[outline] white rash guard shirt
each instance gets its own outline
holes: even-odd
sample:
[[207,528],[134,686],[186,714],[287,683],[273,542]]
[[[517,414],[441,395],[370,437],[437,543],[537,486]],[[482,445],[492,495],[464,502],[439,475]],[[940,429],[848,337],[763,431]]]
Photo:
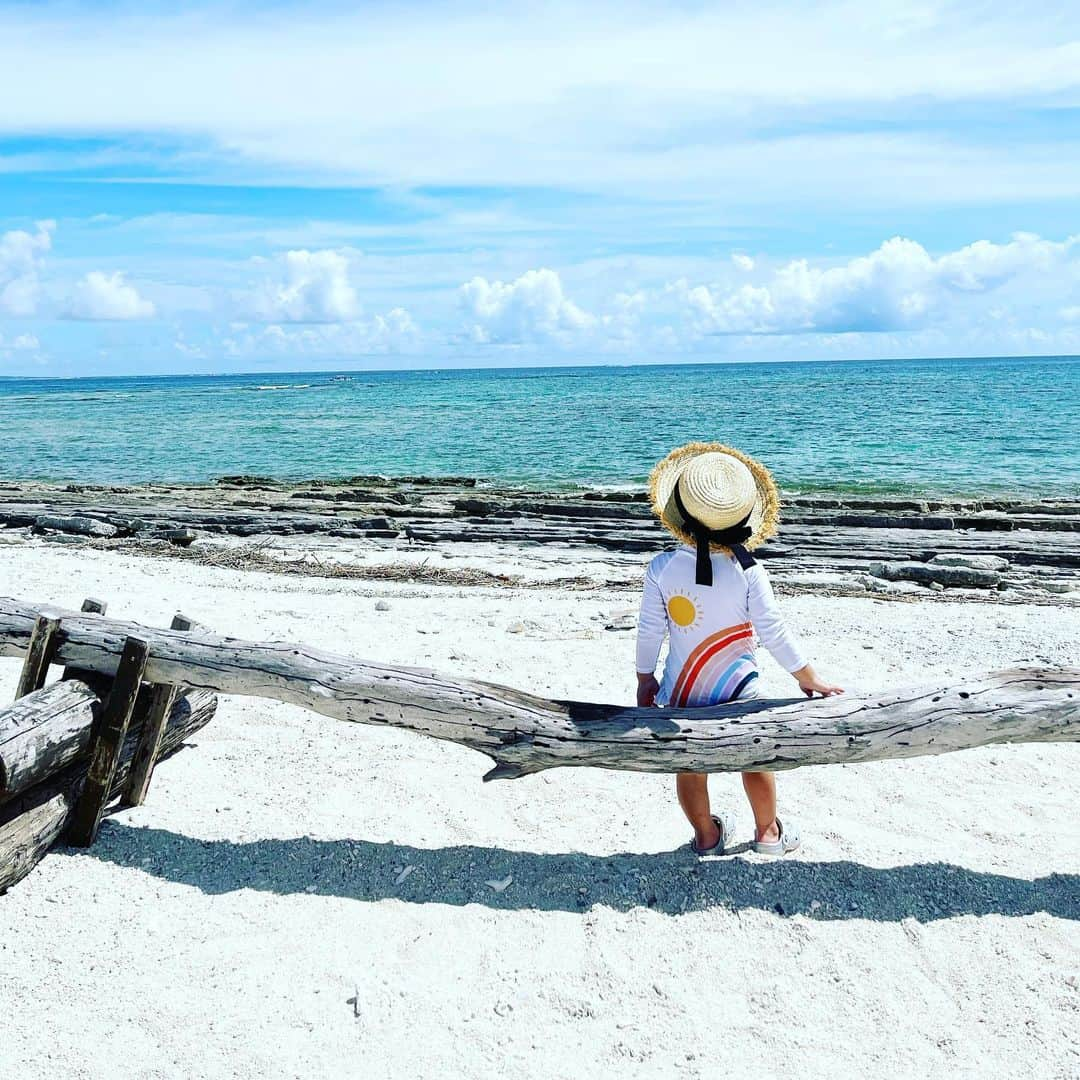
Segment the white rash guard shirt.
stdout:
[[707,587],[696,584],[696,562],[694,549],[684,545],[655,557],[648,566],[639,616],[636,655],[638,673],[654,672],[665,633],[669,636],[669,651],[656,704],[677,707],[702,707],[755,695],[758,670],[755,658],[754,632],[785,670],[794,672],[807,664],[798,640],[788,629],[777,606],[767,574],[759,563],[744,570],[733,556],[712,552],[713,585]]

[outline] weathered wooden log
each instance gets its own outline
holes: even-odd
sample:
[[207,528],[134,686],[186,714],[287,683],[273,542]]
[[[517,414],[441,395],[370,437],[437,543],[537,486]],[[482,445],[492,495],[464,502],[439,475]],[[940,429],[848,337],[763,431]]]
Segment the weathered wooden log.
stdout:
[[87,752],[94,723],[100,714],[101,702],[96,689],[77,679],[56,682],[17,700],[12,706],[0,711],[0,803],[7,800],[64,768]]
[[[557,766],[591,766],[650,772],[779,770],[819,764],[848,763],[940,753],[996,743],[1080,741],[1080,669],[1027,668],[979,676],[951,685],[939,684],[881,694],[812,700],[748,701],[705,709],[647,709],[551,700],[475,680],[449,680],[430,671],[354,660],[291,644],[246,642],[236,639],[146,628],[136,624],[44,610],[62,617],[57,654],[65,661],[106,673],[114,672],[126,636],[142,636],[151,648],[145,677],[152,681],[204,687],[227,693],[274,698],[344,720],[404,728],[466,746],[491,756],[497,764],[487,778],[510,778]],[[0,598],[0,655],[15,655],[25,648],[39,608]]]
[[[87,774],[87,763],[84,759],[0,806],[0,893],[23,878],[63,836],[70,823]],[[212,720],[217,706],[217,697],[209,691],[195,690],[178,698],[166,726],[160,746],[159,761],[178,751],[187,738]],[[142,726],[142,717],[137,715],[125,738],[110,795],[115,797],[127,779],[131,761],[137,746]]]

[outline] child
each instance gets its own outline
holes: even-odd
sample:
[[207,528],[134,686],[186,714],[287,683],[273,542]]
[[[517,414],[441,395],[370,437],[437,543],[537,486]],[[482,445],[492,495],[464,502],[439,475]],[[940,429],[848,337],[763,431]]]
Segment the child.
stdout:
[[[792,674],[807,696],[840,694],[843,690],[818,678],[778,611],[766,573],[747,551],[776,533],[780,497],[768,469],[747,455],[722,444],[697,442],[675,450],[655,467],[649,480],[653,511],[682,544],[653,558],[647,570],[639,619],[637,644],[638,706],[702,707],[757,696],[758,671],[754,655],[754,631],[777,661]],[[776,785],[772,772],[746,772],[741,777],[755,817],[755,852],[781,856],[799,847],[799,836],[776,817]],[[676,776],[679,802],[695,831],[690,848],[699,855],[722,853],[731,838],[723,820],[711,815],[706,774],[681,773]],[[669,651],[662,681],[658,684],[653,674],[665,633],[669,635]]]

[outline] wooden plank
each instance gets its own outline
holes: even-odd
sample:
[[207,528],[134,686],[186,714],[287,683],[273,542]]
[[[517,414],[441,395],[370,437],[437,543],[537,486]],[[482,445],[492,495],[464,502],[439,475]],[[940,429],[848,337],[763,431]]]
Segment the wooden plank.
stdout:
[[41,616],[35,622],[16,692],[16,700],[41,689],[44,685],[57,643],[56,638],[60,623],[60,619]]
[[122,749],[149,655],[149,643],[137,637],[128,636],[125,640],[115,679],[104,707],[99,730],[94,739],[86,782],[78,801],[68,839],[72,845],[89,846],[96,837],[102,816],[113,785]]
[[[1080,741],[1080,668],[1031,666],[875,693],[820,699],[753,700],[700,709],[642,708],[549,699],[495,684],[335,655],[304,646],[281,642],[250,642],[216,635],[159,631],[123,621],[45,610],[64,619],[60,657],[107,674],[115,670],[117,650],[126,635],[140,636],[151,644],[146,679],[285,701],[341,720],[402,728],[469,747],[492,757],[497,765],[488,778],[510,778],[552,767],[585,766],[648,772],[774,771],[816,765],[914,757],[1000,743]],[[0,656],[24,651],[38,607],[0,598]]]
[[144,801],[160,751],[160,746],[166,722],[172,711],[179,688],[171,684],[155,684],[152,688],[149,710],[132,764],[130,775],[121,796],[122,805],[130,807],[141,805]]
[[61,770],[87,753],[96,719],[101,715],[101,700],[97,689],[79,680],[69,679],[55,682],[21,698],[8,708],[0,710],[0,802],[5,801]]

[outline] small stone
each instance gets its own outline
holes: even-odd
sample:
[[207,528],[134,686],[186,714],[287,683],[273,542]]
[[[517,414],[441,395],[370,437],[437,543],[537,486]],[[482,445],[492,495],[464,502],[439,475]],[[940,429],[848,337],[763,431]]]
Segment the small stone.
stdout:
[[931,591],[941,592],[945,590],[945,586],[941,582],[935,581],[931,581],[928,586]]
[[636,611],[629,610],[614,613],[608,617],[605,623],[604,629],[608,631],[632,631],[636,629],[637,623]]
[[526,628],[524,623],[520,620],[512,623],[507,626],[507,633],[519,634],[524,632]]
[[391,607],[390,603],[385,600],[378,600],[375,605],[375,610],[382,612],[389,611]]
[[186,548],[191,546],[198,537],[194,530],[185,527],[167,530],[162,534],[163,538],[173,545]]
[[933,565],[952,567],[958,567],[975,570],[1000,571],[1009,567],[1009,560],[999,556],[983,554],[972,554],[944,553],[934,556],[930,561]]

